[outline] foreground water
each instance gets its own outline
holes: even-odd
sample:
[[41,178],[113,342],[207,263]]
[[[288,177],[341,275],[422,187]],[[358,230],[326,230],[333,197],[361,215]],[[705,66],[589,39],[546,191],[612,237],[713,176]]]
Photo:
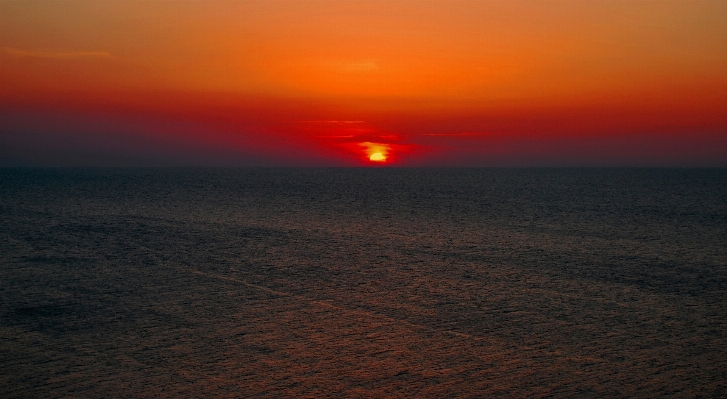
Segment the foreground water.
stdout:
[[599,397],[725,397],[727,393],[727,169],[670,170],[666,169],[448,169],[32,170],[0,169],[0,396],[5,397]]

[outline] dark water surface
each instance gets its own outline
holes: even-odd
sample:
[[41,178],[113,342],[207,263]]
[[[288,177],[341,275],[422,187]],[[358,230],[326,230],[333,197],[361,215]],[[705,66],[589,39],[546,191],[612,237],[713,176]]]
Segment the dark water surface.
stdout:
[[64,170],[0,169],[0,397],[575,397],[727,397],[727,169],[172,169]]

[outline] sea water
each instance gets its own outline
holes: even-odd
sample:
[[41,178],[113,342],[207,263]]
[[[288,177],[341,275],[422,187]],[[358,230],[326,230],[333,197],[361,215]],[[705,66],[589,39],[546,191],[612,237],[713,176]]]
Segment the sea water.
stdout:
[[271,169],[0,169],[0,397],[15,397],[601,397],[725,397],[727,393],[727,169]]

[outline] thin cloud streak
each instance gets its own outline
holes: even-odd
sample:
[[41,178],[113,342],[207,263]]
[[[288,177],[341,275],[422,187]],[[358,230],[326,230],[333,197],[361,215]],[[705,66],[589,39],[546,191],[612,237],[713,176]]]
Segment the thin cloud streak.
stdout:
[[491,134],[489,133],[427,133],[425,134],[417,134],[420,136],[425,136],[446,137],[482,137],[491,136]]
[[59,59],[82,58],[111,58],[112,56],[109,52],[99,51],[71,51],[49,50],[28,50],[9,47],[2,47],[3,52],[10,56],[19,58],[26,57]]
[[356,120],[358,121],[337,120],[302,120],[300,121],[294,121],[292,122],[303,123],[336,123],[353,124],[364,123],[364,121]]

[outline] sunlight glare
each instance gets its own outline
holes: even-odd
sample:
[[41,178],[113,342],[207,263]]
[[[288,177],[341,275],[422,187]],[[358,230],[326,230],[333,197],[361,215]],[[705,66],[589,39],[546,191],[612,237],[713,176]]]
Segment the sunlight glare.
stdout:
[[375,163],[382,163],[386,162],[390,152],[391,148],[389,144],[368,142],[363,142],[358,144],[368,160]]
[[380,152],[376,152],[369,157],[370,160],[376,162],[382,162],[386,161],[386,157],[382,154]]

